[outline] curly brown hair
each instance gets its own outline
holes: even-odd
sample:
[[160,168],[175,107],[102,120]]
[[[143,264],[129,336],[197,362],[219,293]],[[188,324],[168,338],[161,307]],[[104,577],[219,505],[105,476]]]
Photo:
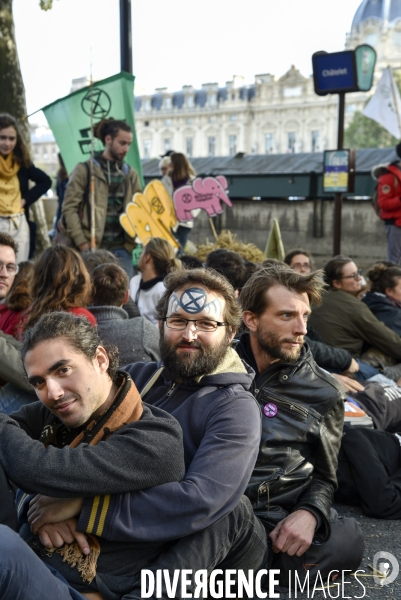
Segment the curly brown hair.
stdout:
[[109,366],[107,371],[111,379],[115,380],[119,363],[119,355],[117,347],[111,344],[106,344],[101,341],[97,327],[93,327],[86,318],[76,316],[70,313],[60,312],[51,312],[41,316],[33,327],[29,328],[24,337],[21,353],[23,362],[27,352],[31,350],[41,342],[58,338],[64,338],[67,344],[74,350],[85,356],[88,360],[92,361],[95,357],[98,346],[103,346],[107,353],[109,360]]
[[389,267],[383,263],[377,263],[372,266],[367,273],[367,276],[371,283],[370,292],[377,292],[382,294],[386,294],[386,290],[393,290],[397,285],[401,277],[401,268],[396,266]]
[[89,274],[80,255],[74,250],[68,247],[57,245],[43,251],[35,263],[33,271],[31,292],[32,296],[32,303],[27,320],[24,325],[24,331],[28,328],[33,326],[42,314],[52,311],[60,311],[78,307],[86,307],[90,301],[91,289],[91,282]]

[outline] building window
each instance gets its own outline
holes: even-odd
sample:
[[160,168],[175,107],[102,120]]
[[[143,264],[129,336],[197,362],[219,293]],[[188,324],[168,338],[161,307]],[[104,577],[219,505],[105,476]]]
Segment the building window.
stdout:
[[172,120],[170,119],[165,119],[164,121],[164,125],[167,126],[171,126]]
[[149,159],[151,155],[151,140],[149,139],[145,139],[144,142],[143,149],[144,147],[144,157],[145,159]]
[[320,132],[318,131],[312,131],[311,134],[311,150],[312,152],[316,152],[320,151]]
[[216,117],[212,116],[208,118],[208,122],[211,123],[215,123],[216,121]]
[[298,97],[302,95],[302,87],[288,87],[284,88],[284,98]]
[[215,107],[217,102],[217,98],[215,93],[213,93],[209,95],[209,106],[211,107]]
[[293,153],[295,153],[296,141],[296,133],[294,132],[290,132],[288,133],[287,144],[287,148],[288,152]]
[[193,119],[191,118],[187,118],[186,120],[186,124],[188,125],[192,125],[193,123]]
[[172,102],[171,98],[165,98],[164,101],[164,106],[165,110],[171,110],[172,106]]
[[194,100],[193,96],[187,96],[186,100],[186,104],[187,108],[193,108],[194,104]]
[[171,150],[171,139],[169,138],[165,138],[164,141],[164,151],[165,153]]
[[230,117],[230,121],[237,121],[237,114],[231,114]]
[[143,110],[146,112],[150,111],[151,107],[151,104],[149,99],[145,99],[143,102]]
[[265,134],[265,153],[268,154],[272,153],[273,151],[273,135],[272,133],[269,133]]
[[236,148],[237,144],[237,136],[235,135],[229,135],[229,154],[230,156],[234,156],[237,152]]
[[209,136],[208,139],[208,156],[210,157],[214,157],[215,155],[216,141],[214,136]]
[[193,155],[193,138],[191,137],[187,137],[186,140],[186,153],[188,157],[192,157]]
[[147,127],[151,124],[150,123],[149,121],[144,121],[144,126]]
[[236,97],[235,93],[232,93],[231,95],[231,99],[233,102],[236,98]]

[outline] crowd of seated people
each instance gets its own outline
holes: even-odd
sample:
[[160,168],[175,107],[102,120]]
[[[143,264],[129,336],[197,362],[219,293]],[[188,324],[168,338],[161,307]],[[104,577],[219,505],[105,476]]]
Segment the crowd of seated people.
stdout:
[[[203,552],[209,565],[232,565],[246,546],[249,569],[279,567],[281,585],[288,586],[288,573],[293,570],[302,573],[307,562],[312,573],[318,563],[322,572],[358,567],[363,551],[362,535],[355,519],[340,519],[331,506],[336,488],[337,457],[340,457],[338,501],[361,505],[369,515],[397,519],[401,514],[401,495],[396,492],[401,475],[394,434],[399,413],[392,413],[388,432],[379,414],[370,433],[356,433],[343,425],[346,390],[369,408],[375,401],[373,387],[384,373],[395,389],[391,400],[401,401],[396,384],[401,356],[401,340],[397,332],[397,286],[401,284],[401,268],[382,264],[374,265],[367,274],[370,290],[360,301],[361,274],[349,257],[337,256],[315,273],[312,255],[301,247],[287,254],[283,263],[273,259],[254,265],[232,250],[221,249],[211,252],[203,265],[188,257],[177,261],[173,249],[154,237],[143,249],[136,278],[131,282],[114,255],[104,250],[81,253],[58,245],[46,250],[18,273],[13,273],[16,248],[0,237],[0,284],[1,352],[7,384],[0,389],[0,412],[12,415],[34,440],[44,438],[46,428],[36,439],[28,418],[40,419],[32,405],[37,396],[54,415],[42,425],[55,423],[77,453],[76,470],[70,460],[70,484],[57,490],[57,479],[41,454],[43,472],[29,478],[28,491],[62,498],[51,501],[80,527],[74,543],[61,536],[60,546],[76,544],[74,552],[92,556],[98,535],[100,557],[125,539],[127,553],[140,543],[153,568],[203,568]],[[104,416],[105,443],[114,448],[120,427],[131,423],[115,399],[123,405],[128,380],[152,408],[146,419],[162,419],[165,410],[178,420],[183,432],[185,475],[177,469],[170,478],[171,461],[143,480],[142,487],[124,487],[119,469],[126,459],[110,453],[110,462],[120,474],[120,482],[102,485],[96,470],[101,467],[94,441],[92,466],[79,453],[82,430],[71,427],[76,439],[67,434],[69,406],[60,411],[47,400],[44,389],[54,377],[51,364],[45,373],[39,366],[51,358],[49,347],[64,335],[81,362],[97,360],[92,380],[113,391],[112,413],[88,412],[95,428]],[[0,447],[0,493],[7,489],[9,479],[24,492],[24,455],[31,470],[36,453],[16,438],[14,481],[8,469],[10,448],[14,448],[12,420],[0,415],[0,432],[7,440],[7,452]],[[45,517],[55,526],[45,500],[19,495],[18,504],[24,523],[25,540],[38,535],[40,544],[49,548]],[[102,561],[98,559],[99,576],[88,586],[65,570],[60,559],[42,559],[61,570],[74,593],[95,593],[94,598],[108,597],[113,588],[116,598],[129,580],[110,579]],[[392,461],[391,474],[382,469],[376,481],[388,492],[374,509],[372,481],[365,488],[358,482],[367,476],[354,459],[358,444],[370,454],[378,470],[388,459]],[[290,448],[304,459],[294,470],[291,495],[286,492],[289,477],[282,475],[281,454]],[[25,554],[18,539],[0,532],[24,565],[36,566],[31,553]],[[107,545],[85,519],[100,510],[107,528]],[[94,469],[93,482],[100,488],[79,486],[78,465]],[[312,418],[294,425],[283,410],[288,404]],[[219,561],[206,554],[218,538],[226,545]],[[130,374],[105,376],[110,360]],[[83,338],[105,347],[88,355]],[[83,337],[78,348],[63,330],[62,326]],[[370,297],[385,305],[376,317],[370,309]],[[64,394],[64,375],[54,372],[58,393]],[[222,478],[213,499],[205,483]],[[241,540],[235,541],[229,531],[242,522]],[[148,508],[153,506],[160,522],[156,533]],[[60,449],[64,444],[56,431],[50,445]],[[245,410],[242,419],[233,414],[232,405],[239,400],[238,411]],[[140,598],[137,582],[132,578],[132,598]],[[160,422],[167,443],[173,431]],[[152,460],[144,448],[137,462]],[[281,451],[272,432],[280,429]],[[209,453],[217,452],[215,464],[210,467]],[[15,515],[11,516],[0,521],[10,527]],[[143,434],[150,435],[151,425],[145,422]],[[260,409],[248,402],[254,394]],[[228,448],[215,448],[216,438]],[[17,576],[6,584],[15,589]],[[62,466],[55,451],[55,468]],[[262,438],[258,429],[261,410]],[[240,498],[246,486],[247,499]],[[273,554],[265,538],[270,538]]]

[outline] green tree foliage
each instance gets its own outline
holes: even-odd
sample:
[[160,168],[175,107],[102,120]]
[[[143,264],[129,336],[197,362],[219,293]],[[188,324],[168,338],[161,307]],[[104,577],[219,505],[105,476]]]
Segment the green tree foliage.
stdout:
[[356,111],[354,116],[344,135],[344,143],[345,147],[357,148],[379,148],[395,146],[398,141],[385,129],[375,121],[366,117],[360,112],[360,111]]

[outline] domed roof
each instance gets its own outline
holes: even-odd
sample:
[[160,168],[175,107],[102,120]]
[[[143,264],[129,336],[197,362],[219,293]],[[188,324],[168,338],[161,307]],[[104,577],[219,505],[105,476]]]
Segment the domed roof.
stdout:
[[376,19],[384,23],[389,24],[394,21],[401,18],[401,0],[363,0],[356,12],[352,24],[352,30],[359,27],[362,22],[368,19]]

